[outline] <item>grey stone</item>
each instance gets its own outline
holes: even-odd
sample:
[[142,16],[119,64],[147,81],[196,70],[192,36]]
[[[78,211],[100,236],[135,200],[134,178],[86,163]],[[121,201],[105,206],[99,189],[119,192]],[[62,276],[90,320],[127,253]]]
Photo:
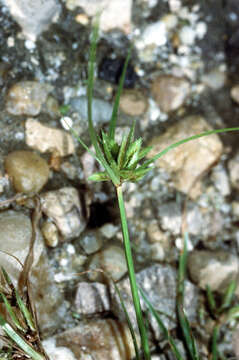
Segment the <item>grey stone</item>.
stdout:
[[38,35],[43,31],[47,29],[55,17],[59,14],[60,10],[60,6],[58,1],[56,0],[4,0],[4,3],[8,6],[12,16],[17,22],[21,27],[24,35],[30,40],[35,41]]
[[90,315],[104,312],[110,310],[110,304],[108,291],[106,285],[99,283],[95,283],[81,282],[77,284],[77,289],[75,299],[75,306],[76,310],[79,314],[86,315]]
[[[212,252],[205,250],[195,250],[189,254],[188,265],[189,273],[192,279],[200,288],[205,289],[207,284],[211,287],[212,291],[217,291],[223,294],[231,281],[237,279],[238,277],[239,264],[238,259],[236,256],[228,252],[221,250],[217,250]],[[236,293],[239,294],[239,282],[237,285]]]
[[[140,287],[144,292],[156,310],[162,313],[161,317],[167,329],[172,329],[176,327],[175,309],[176,305],[176,283],[177,273],[175,269],[167,265],[155,264],[143,270],[137,274],[137,281]],[[190,321],[195,320],[198,300],[198,289],[190,282],[185,280],[185,300],[184,307],[189,320]],[[128,279],[124,279],[117,284],[124,301],[131,320],[136,329],[136,322],[134,309],[131,297],[131,293],[129,281]],[[121,308],[118,297],[113,288],[111,288],[113,295],[113,311],[115,311],[116,316],[120,316],[124,319],[124,314]],[[149,321],[154,333],[156,339],[160,339],[162,335],[156,320],[150,313],[149,315]],[[142,307],[144,311],[148,308],[142,299]],[[167,314],[168,316],[163,315],[163,314]]]
[[103,244],[103,240],[101,236],[98,231],[92,232],[94,231],[88,231],[83,234],[80,240],[80,244],[86,254],[92,254],[96,252],[101,248]]

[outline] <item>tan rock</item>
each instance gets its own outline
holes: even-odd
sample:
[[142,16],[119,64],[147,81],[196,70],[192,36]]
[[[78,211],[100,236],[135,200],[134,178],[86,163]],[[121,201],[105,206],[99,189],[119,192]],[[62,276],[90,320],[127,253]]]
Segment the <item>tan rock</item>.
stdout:
[[11,153],[6,157],[5,162],[5,167],[6,171],[13,182],[13,184],[17,192],[30,193],[36,193],[41,190],[48,180],[49,174],[49,168],[47,163],[45,160],[35,153],[30,151],[25,151],[15,151]]
[[182,106],[184,102],[188,96],[190,91],[190,84],[186,79],[172,76],[170,75],[163,75],[156,78],[153,82],[151,88],[152,95],[161,110],[166,113],[177,109]]
[[231,97],[235,102],[239,104],[239,85],[236,85],[232,87],[230,93]]
[[[209,136],[199,138],[199,139],[190,141],[173,149],[156,161],[156,166],[161,167],[171,174],[174,185],[181,192],[188,193],[194,183],[202,173],[220,159],[223,149],[222,143],[218,135],[214,134]],[[154,146],[152,150],[148,155],[149,158],[155,155],[170,145],[178,141],[211,129],[211,128],[203,118],[199,116],[190,116],[172,126],[162,135],[154,137],[148,145]],[[201,192],[201,182],[198,180],[190,194],[192,198],[197,197]]]
[[41,110],[42,106],[45,102],[47,98],[48,94],[52,89],[52,86],[48,84],[45,84],[34,81],[21,81],[21,82],[14,84],[10,89],[7,95],[6,104],[6,108],[8,112],[14,115],[27,115],[34,116],[39,114]]
[[143,114],[147,111],[148,105],[147,97],[141,92],[138,90],[128,90],[123,92],[120,99],[120,109],[126,114],[132,116],[139,116]]
[[34,119],[28,118],[25,125],[26,141],[27,145],[43,153],[46,152],[57,152],[61,157],[66,156],[74,153],[75,151],[74,142],[72,136],[64,130],[51,128],[42,124],[38,121]]
[[103,320],[96,320],[81,322],[79,326],[66,331],[56,336],[56,346],[64,346],[70,349],[78,360],[88,358],[87,355],[94,360],[126,360],[134,358],[135,354],[133,343],[127,324],[118,322],[118,321],[110,319]]

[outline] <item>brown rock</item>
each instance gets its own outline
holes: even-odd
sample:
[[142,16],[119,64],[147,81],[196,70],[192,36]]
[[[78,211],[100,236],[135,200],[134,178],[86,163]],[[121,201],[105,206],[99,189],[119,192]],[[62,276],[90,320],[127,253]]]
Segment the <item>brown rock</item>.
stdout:
[[151,88],[152,95],[154,99],[158,105],[161,110],[166,113],[177,109],[182,106],[185,100],[189,94],[190,88],[190,84],[186,79],[172,76],[170,75],[164,75],[156,78],[153,82]]
[[46,183],[48,179],[49,175],[49,168],[46,161],[39,156],[35,153],[30,151],[14,151],[7,156],[5,160],[5,167],[6,171],[13,182],[13,184],[17,192],[30,193],[36,193],[40,191]]
[[148,106],[148,102],[146,97],[143,93],[138,90],[128,90],[123,92],[120,99],[120,109],[126,114],[132,116],[139,116],[143,114],[147,111]]
[[79,326],[66,331],[56,336],[56,346],[64,346],[70,349],[74,354],[78,360],[85,358],[85,356],[90,355],[95,360],[128,360],[134,358],[135,354],[133,343],[128,327],[125,323],[121,323],[115,320],[107,319],[103,320],[96,320],[84,322],[81,322]]
[[[219,137],[215,134],[208,136],[199,138],[199,139],[190,141],[173,149],[156,161],[156,166],[164,168],[169,173],[172,175],[173,182],[176,189],[185,193],[190,192],[190,196],[193,198],[197,197],[201,192],[201,184],[199,180],[191,191],[190,191],[193,184],[200,175],[216,162],[218,161],[222,153],[223,147]],[[148,155],[149,158],[155,155],[170,145],[178,141],[211,129],[211,128],[203,118],[199,116],[190,116],[172,126],[162,135],[154,137],[148,145],[154,146],[152,150]]]

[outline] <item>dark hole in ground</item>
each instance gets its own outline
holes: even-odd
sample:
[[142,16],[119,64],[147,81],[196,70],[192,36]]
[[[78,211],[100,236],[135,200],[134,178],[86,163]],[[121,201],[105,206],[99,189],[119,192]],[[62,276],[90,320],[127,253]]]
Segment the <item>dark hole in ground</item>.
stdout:
[[119,217],[118,212],[118,210],[113,202],[109,201],[107,202],[102,203],[96,202],[92,203],[90,207],[90,216],[88,224],[88,227],[92,229],[95,228],[100,227],[107,223],[115,223]]

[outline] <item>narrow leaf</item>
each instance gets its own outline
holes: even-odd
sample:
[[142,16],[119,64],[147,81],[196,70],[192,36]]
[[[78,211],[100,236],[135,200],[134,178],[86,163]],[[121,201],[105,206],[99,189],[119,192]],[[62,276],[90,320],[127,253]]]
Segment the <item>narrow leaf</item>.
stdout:
[[4,318],[0,315],[0,325],[8,336],[14,341],[14,343],[18,345],[31,359],[36,360],[44,360],[44,357],[38,353],[22,339],[12,327],[6,322]]
[[214,315],[215,315],[216,309],[216,302],[213,294],[211,289],[209,285],[207,285],[206,288],[207,298],[211,314]]
[[88,180],[97,182],[104,181],[109,181],[110,179],[107,173],[105,171],[103,172],[99,172],[95,173],[88,177]]
[[217,344],[219,331],[219,327],[217,326],[215,326],[213,330],[212,341],[212,360],[218,360],[218,353]]
[[143,159],[152,149],[154,147],[150,146],[148,146],[144,148],[139,152],[138,159],[139,160]]
[[225,293],[222,303],[221,308],[220,306],[219,312],[221,312],[230,307],[231,305],[232,300],[235,293],[236,288],[237,284],[238,283],[234,280],[232,280],[229,285]]
[[28,309],[22,300],[17,290],[15,288],[15,295],[17,303],[27,323],[27,324],[32,331],[35,332],[36,330],[34,323],[34,322],[30,313]]
[[127,147],[127,143],[128,135],[125,134],[121,143],[118,155],[117,162],[119,169],[122,169],[126,153]]
[[120,97],[123,89],[125,78],[127,68],[131,54],[131,52],[132,44],[129,50],[124,64],[122,73],[120,79],[119,85],[117,91],[114,103],[112,114],[110,122],[109,135],[111,139],[114,139],[115,135],[116,121],[117,121],[118,111],[120,101]]
[[12,320],[14,325],[20,330],[24,332],[26,331],[21,325],[12,307],[4,294],[0,293],[0,298],[1,296],[3,300],[6,307],[6,309]]
[[131,165],[135,163],[135,160],[137,163],[138,154],[140,150],[142,142],[142,138],[140,138],[131,143],[126,153],[125,161],[123,165],[124,169],[125,167],[129,167],[129,169]]
[[190,141],[195,140],[201,137],[212,135],[217,133],[221,133],[235,131],[239,131],[239,127],[234,127],[236,128],[226,128],[214,130],[210,130],[193,136],[183,139],[172,144],[167,147],[153,157],[147,161],[146,161],[144,165],[147,166],[152,163],[154,162],[161,157],[171,150],[181,145]]

